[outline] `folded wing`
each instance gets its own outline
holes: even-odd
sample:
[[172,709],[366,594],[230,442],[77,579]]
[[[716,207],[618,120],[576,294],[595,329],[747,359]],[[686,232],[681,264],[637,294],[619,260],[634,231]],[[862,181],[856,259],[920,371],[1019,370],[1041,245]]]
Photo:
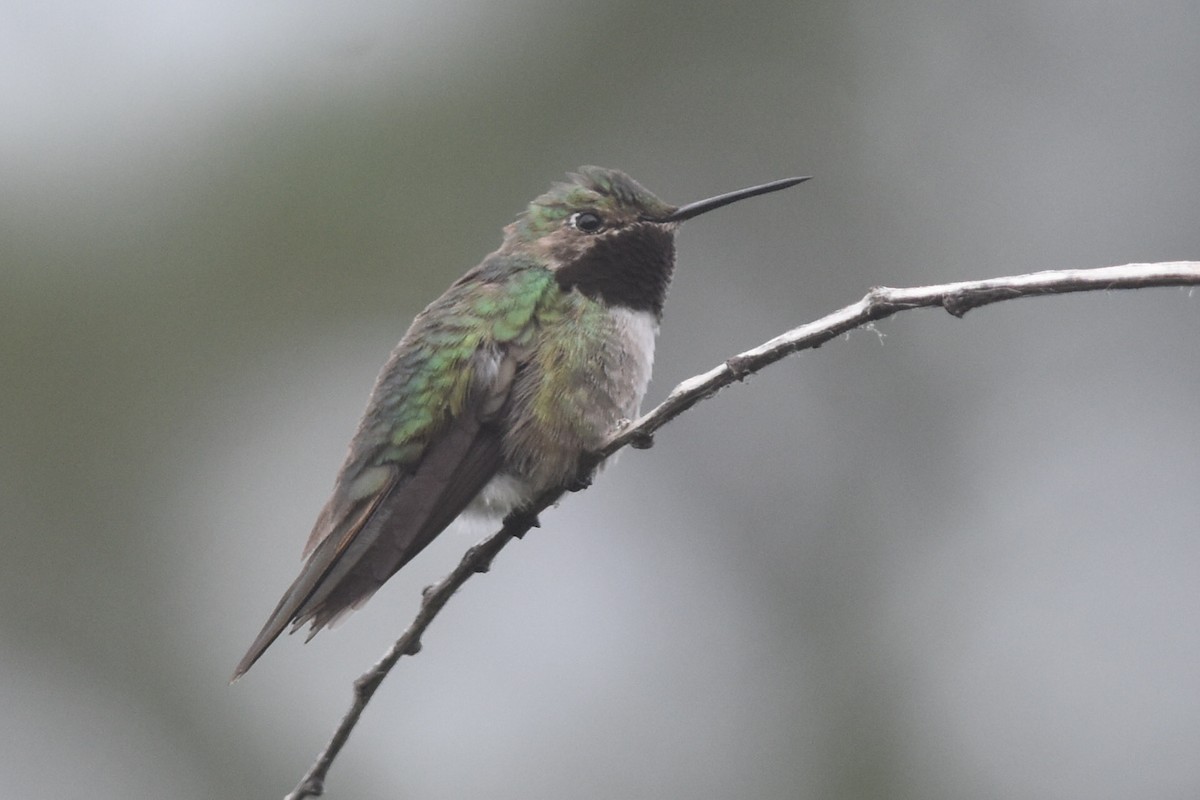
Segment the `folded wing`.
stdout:
[[476,384],[462,409],[427,442],[416,466],[384,462],[361,468],[359,478],[370,469],[370,491],[348,502],[343,478],[318,521],[310,543],[311,553],[302,569],[235,670],[233,680],[244,674],[289,624],[294,631],[308,622],[313,626],[311,636],[343,614],[361,605],[393,574],[416,555],[447,527],[498,472],[502,462],[501,433],[494,421],[504,405],[516,370],[513,355],[485,358],[486,366],[476,365]]

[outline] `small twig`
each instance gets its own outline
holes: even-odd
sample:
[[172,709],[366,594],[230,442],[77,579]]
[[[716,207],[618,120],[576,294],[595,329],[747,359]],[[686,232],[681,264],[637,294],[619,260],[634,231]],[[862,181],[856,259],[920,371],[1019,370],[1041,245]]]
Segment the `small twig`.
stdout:
[[[1167,262],[1078,270],[1062,270],[905,289],[876,287],[858,302],[812,322],[793,329],[757,347],[734,356],[712,370],[679,383],[659,406],[612,434],[596,454],[597,464],[626,446],[648,448],[657,430],[702,400],[793,353],[814,348],[846,332],[912,308],[941,307],[958,318],[973,308],[1017,298],[1088,291],[1200,285],[1200,262]],[[558,488],[539,497],[529,508],[508,517],[499,531],[469,549],[453,572],[424,591],[422,603],[413,622],[379,662],[355,681],[353,702],[331,739],[302,780],[284,800],[299,800],[323,794],[325,776],[378,686],[403,655],[415,655],[421,648],[421,636],[452,595],[476,572],[487,572],[494,558],[512,538],[519,538],[538,525],[537,515],[557,502],[566,490]]]
[[[519,538],[538,524],[536,514],[521,514],[507,518],[501,530],[469,548],[454,570],[436,583],[425,588],[421,605],[412,623],[379,661],[354,682],[353,703],[339,724],[329,742],[301,781],[284,800],[298,800],[323,794],[325,777],[333,761],[341,750],[377,688],[403,655],[417,655],[421,648],[421,636],[452,595],[475,573],[487,572],[496,554],[514,538]],[[563,492],[559,490],[538,499],[542,509],[552,504]]]

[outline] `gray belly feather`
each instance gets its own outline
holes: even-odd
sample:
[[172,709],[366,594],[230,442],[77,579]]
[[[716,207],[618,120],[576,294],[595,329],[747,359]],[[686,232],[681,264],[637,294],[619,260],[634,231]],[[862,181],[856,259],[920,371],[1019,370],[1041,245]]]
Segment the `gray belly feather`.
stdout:
[[[469,515],[497,518],[528,502],[547,489],[570,482],[577,474],[580,455],[599,446],[623,420],[636,418],[650,379],[658,322],[652,313],[610,308],[606,326],[579,345],[588,348],[589,356],[571,376],[557,375],[551,380],[533,370],[518,376],[513,386],[513,403],[505,424],[505,467],[494,477],[466,510]],[[547,419],[544,412],[547,393],[555,393],[554,401],[560,412]]]

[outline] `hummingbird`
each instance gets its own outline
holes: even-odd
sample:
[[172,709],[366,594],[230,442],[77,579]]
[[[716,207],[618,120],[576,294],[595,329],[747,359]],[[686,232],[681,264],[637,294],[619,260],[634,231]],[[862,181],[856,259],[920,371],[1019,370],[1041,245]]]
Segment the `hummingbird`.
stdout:
[[728,204],[796,185],[808,177],[781,179],[676,207],[664,202],[621,171],[585,165],[533,201],[504,231],[502,245],[417,315],[380,372],[329,499],[316,520],[303,552],[303,567],[234,671],[233,681],[245,673],[287,626],[311,625],[308,638],[361,604],[460,515],[498,519],[525,506],[546,490],[588,483],[589,455],[624,422],[636,417],[650,379],[654,346],[675,261],[674,235],[681,222]]

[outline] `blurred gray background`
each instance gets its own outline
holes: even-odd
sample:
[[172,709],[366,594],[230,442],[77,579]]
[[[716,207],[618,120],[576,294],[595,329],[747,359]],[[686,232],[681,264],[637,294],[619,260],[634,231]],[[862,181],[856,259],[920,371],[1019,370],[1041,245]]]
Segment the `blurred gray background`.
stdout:
[[[871,285],[913,285],[1057,268],[1200,257],[1200,7],[1195,3],[691,2],[38,2],[9,0],[0,11],[0,532],[0,783],[11,798],[277,798],[294,785],[347,706],[350,683],[403,630],[425,585],[448,570],[481,530],[449,532],[337,631],[280,641],[237,686],[225,685],[231,669],[298,568],[300,549],[330,486],[377,370],[413,315],[499,242],[500,228],[562,173],[586,162],[621,168],[676,203],[795,173],[817,176],[803,187],[726,209],[686,226],[648,403],[731,354],[859,298]],[[1190,798],[1200,795],[1200,295],[1164,289],[1004,303],[956,320],[941,312],[910,312],[782,363],[672,423],[649,452],[626,452],[591,491],[571,497],[462,592],[379,693],[330,776],[329,798]]]

